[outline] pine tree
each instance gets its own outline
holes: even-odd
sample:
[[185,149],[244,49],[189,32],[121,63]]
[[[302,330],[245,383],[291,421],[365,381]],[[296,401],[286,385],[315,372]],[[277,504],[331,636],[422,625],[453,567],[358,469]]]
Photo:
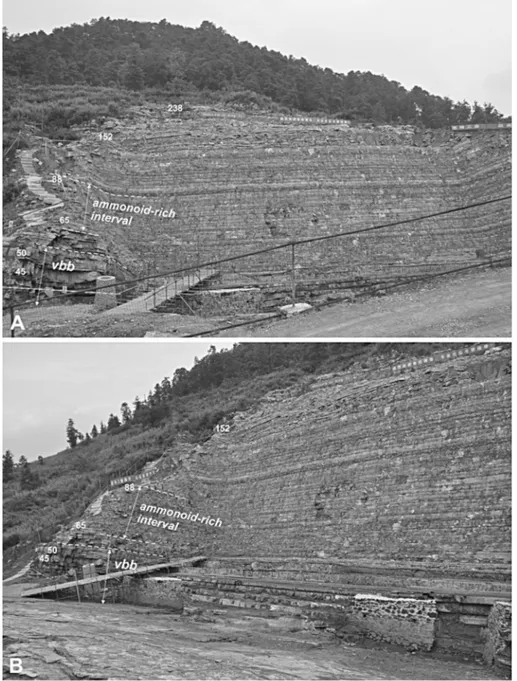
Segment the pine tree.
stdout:
[[164,399],[169,399],[172,395],[172,384],[169,378],[165,377],[162,381],[161,384],[162,394],[164,397]]
[[131,410],[127,402],[123,402],[121,406],[121,415],[123,424],[126,424],[131,420],[132,416]]
[[26,459],[21,467],[20,480],[20,489],[27,489],[30,487],[31,479],[32,478],[30,469],[29,469],[27,460]]
[[143,54],[138,44],[133,44],[131,48],[131,53],[120,70],[119,75],[125,87],[132,90],[140,90],[143,88],[145,78],[142,66],[143,62]]
[[40,465],[44,465],[44,460],[42,456],[40,456],[42,455],[38,456],[38,461]]
[[70,418],[68,421],[66,432],[67,437],[67,441],[72,449],[76,447],[78,441],[84,440],[84,436],[75,428],[73,420]]
[[154,403],[156,404],[160,404],[163,400],[163,395],[161,385],[157,383],[154,388],[153,399],[154,397]]
[[13,456],[10,450],[6,450],[6,451],[3,457],[3,482],[6,482],[12,479],[14,470],[14,463]]
[[30,470],[29,465],[26,458],[21,468],[20,481],[20,490],[27,490],[34,489],[39,486],[41,482],[38,475]]
[[116,415],[112,414],[109,415],[107,426],[107,431],[109,431],[115,428],[120,427],[120,421]]
[[100,434],[105,434],[107,432],[107,428],[105,424],[101,421],[100,424]]
[[99,435],[98,430],[95,424],[94,424],[91,430],[91,437],[93,438],[95,438]]
[[133,404],[134,406],[133,419],[136,423],[140,414],[144,409],[144,405],[137,395],[134,400]]

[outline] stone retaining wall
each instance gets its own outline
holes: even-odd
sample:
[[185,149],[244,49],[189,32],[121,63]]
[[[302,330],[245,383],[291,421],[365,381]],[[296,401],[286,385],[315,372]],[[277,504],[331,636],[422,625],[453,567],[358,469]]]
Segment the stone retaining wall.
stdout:
[[408,647],[426,650],[431,650],[434,643],[434,634],[435,622],[437,615],[436,604],[434,600],[422,600],[399,598],[395,599],[381,596],[359,594],[353,599],[351,611],[354,617],[370,636],[376,636],[383,640]]
[[484,653],[484,658],[487,663],[493,665],[503,672],[508,673],[511,668],[511,612],[512,608],[510,602],[497,602],[492,609],[488,618],[488,623]]

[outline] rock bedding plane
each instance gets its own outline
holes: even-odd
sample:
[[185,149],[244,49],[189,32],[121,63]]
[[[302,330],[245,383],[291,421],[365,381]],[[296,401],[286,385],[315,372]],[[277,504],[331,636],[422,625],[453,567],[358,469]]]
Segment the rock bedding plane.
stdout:
[[[326,375],[265,396],[255,409],[234,414],[229,432],[216,433],[203,445],[180,444],[163,455],[148,482],[142,482],[136,514],[142,503],[222,519],[217,528],[181,520],[178,532],[170,533],[156,527],[131,524],[123,543],[145,539],[146,549],[161,557],[186,556],[208,550],[215,555],[299,558],[331,566],[337,561],[364,561],[377,569],[392,563],[438,567],[445,563],[449,576],[473,574],[464,566],[494,574],[509,564],[509,408],[510,402],[509,349],[494,347],[484,355],[468,355],[402,369],[403,361],[389,366],[374,357],[366,369],[356,367],[340,373]],[[66,531],[71,551],[78,543],[124,536],[135,497],[122,486],[107,491],[86,513],[86,529]],[[62,573],[66,565],[52,561],[47,567]]]
[[[430,145],[411,126],[367,128],[299,123],[280,123],[275,117],[229,114],[214,118],[208,110],[195,111],[183,120],[170,122],[163,112],[149,112],[148,130],[119,124],[111,145],[95,141],[99,155],[92,157],[89,169],[102,187],[98,199],[122,192],[129,197],[145,195],[176,211],[178,217],[170,223],[153,219],[139,222],[141,230],[130,233],[131,247],[145,258],[155,253],[160,268],[179,267],[306,238],[318,237],[406,219],[504,195],[510,188],[510,134],[508,130],[478,133],[478,137],[444,131],[436,134]],[[477,250],[492,255],[509,253],[509,204],[496,204],[471,211],[351,237],[299,247],[297,279],[301,283],[326,276],[382,278],[412,273],[433,273],[437,267],[452,267],[475,261]],[[279,275],[289,267],[289,254],[282,250],[237,262],[236,269],[259,277]],[[164,243],[173,246],[167,253],[159,246]]]
[[[172,118],[164,105],[132,109],[128,119],[106,122],[103,133],[83,130],[81,139],[64,147],[45,146],[48,158],[41,173],[62,172],[63,184],[45,186],[64,205],[43,216],[40,230],[58,225],[60,218],[69,218],[71,227],[96,234],[95,248],[80,243],[79,236],[63,254],[70,258],[92,260],[86,268],[78,265],[68,285],[87,284],[98,273],[116,274],[118,280],[175,270],[299,240],[330,236],[435,213],[509,194],[511,183],[511,131],[421,131],[411,126],[349,126],[340,121],[329,123],[285,120],[278,116],[233,112],[198,106]],[[507,257],[510,252],[510,203],[504,201],[439,217],[297,246],[295,256],[296,281],[300,296],[309,298],[321,289],[378,285]],[[240,282],[287,293],[291,287],[291,249],[281,249],[219,265],[219,286]],[[20,218],[11,232],[11,245],[36,251],[37,234],[20,226]],[[94,205],[124,202],[126,212],[103,210],[109,221],[96,222]],[[141,204],[151,207],[154,214],[128,214]],[[34,272],[42,265],[40,256],[31,256]],[[123,217],[132,217],[131,225],[120,224]],[[51,284],[52,272],[44,273]]]
[[[497,601],[509,608],[511,570],[510,443],[511,358],[509,346],[485,343],[411,362],[376,355],[341,372],[305,378],[290,388],[269,393],[251,410],[235,413],[224,430],[198,446],[179,442],[131,486],[119,480],[84,513],[82,529],[68,528],[54,537],[49,561],[38,564],[38,572],[54,583],[90,564],[98,575],[105,573],[108,550],[111,561],[134,561],[140,568],[194,556],[207,556],[196,565],[179,569],[170,579],[125,583],[107,586],[110,600],[152,604],[184,598],[216,607],[239,607],[303,618],[309,626],[347,635],[366,630],[369,637],[407,646],[503,659],[508,661],[507,614],[487,620]],[[158,523],[142,525],[134,520],[143,512],[157,521],[176,512],[177,530],[167,531]],[[215,526],[188,520],[188,514],[221,519]],[[37,552],[46,554],[49,546],[40,546]]]

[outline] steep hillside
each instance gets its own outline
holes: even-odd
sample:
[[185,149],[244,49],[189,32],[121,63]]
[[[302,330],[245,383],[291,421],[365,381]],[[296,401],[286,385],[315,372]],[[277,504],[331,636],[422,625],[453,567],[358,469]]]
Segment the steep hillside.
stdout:
[[[430,127],[472,122],[481,123],[497,122],[503,116],[490,104],[454,102],[448,98],[436,96],[417,86],[409,92],[399,83],[383,76],[351,70],[347,75],[310,65],[306,61],[239,40],[207,20],[195,29],[172,24],[165,19],[157,23],[100,17],[87,24],[56,28],[48,35],[43,31],[20,36],[3,32],[4,66],[7,84],[7,107],[17,108],[17,98],[11,88],[12,82],[25,84],[110,86],[136,92],[151,89],[156,97],[159,92],[182,93],[201,93],[205,101],[228,100],[238,105],[255,105],[274,104],[301,110],[338,113],[348,118],[372,119],[378,122],[421,123]],[[43,118],[62,122],[53,107]]]
[[[150,389],[147,397],[129,400],[121,406],[122,426],[114,415],[106,415],[105,424],[94,425],[90,433],[73,448],[28,464],[31,476],[38,479],[27,484],[22,481],[22,468],[17,465],[10,480],[4,465],[3,511],[4,548],[12,547],[4,555],[4,566],[10,559],[31,550],[37,542],[50,540],[60,524],[79,519],[81,514],[100,492],[108,488],[111,479],[140,472],[145,465],[159,458],[173,446],[204,441],[212,435],[214,427],[223,420],[249,408],[270,391],[313,379],[315,374],[360,363],[373,353],[395,358],[402,353],[417,356],[443,344],[400,344],[380,345],[364,343],[344,344],[339,343],[269,344],[246,343],[234,346],[231,351],[217,353],[214,348],[190,370],[178,369],[172,378],[166,377]],[[451,342],[447,347],[457,347]]]
[[[443,578],[505,582],[510,558],[510,348],[484,344],[390,362],[376,355],[344,372],[334,372],[267,395],[250,409],[223,419],[211,439],[199,445],[176,444],[152,469],[147,479],[113,480],[112,488],[83,515],[84,530],[67,529],[55,536],[52,543],[61,547],[42,572],[57,575],[91,560],[101,567],[108,546],[143,565],[196,554],[234,561],[238,558],[262,576],[280,579],[294,570],[299,580],[341,580],[342,566],[353,565],[379,569],[410,568],[420,570],[423,580],[435,573]],[[187,514],[199,514],[198,523],[187,518]]]

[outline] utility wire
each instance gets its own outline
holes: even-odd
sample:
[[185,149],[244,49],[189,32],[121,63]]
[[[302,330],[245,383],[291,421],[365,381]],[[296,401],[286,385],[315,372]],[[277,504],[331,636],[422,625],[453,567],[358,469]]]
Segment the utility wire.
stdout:
[[[84,289],[79,292],[72,292],[63,296],[70,296],[99,291],[119,285],[125,285],[167,277],[185,272],[190,269],[199,269],[208,267],[282,249],[290,246],[321,241],[375,231],[405,224],[409,224],[427,219],[446,215],[511,199],[512,194],[505,196],[454,208],[426,215],[358,229],[346,232],[340,232],[329,235],[298,240],[291,240],[281,244],[238,255],[203,263],[153,275],[148,275],[119,283],[96,287],[89,289]],[[25,303],[17,306],[24,307],[33,303]]]
[[[205,331],[181,336],[184,338],[189,338],[207,336],[223,331],[244,326],[250,326],[254,324],[266,323],[275,319],[285,319],[285,315],[281,313],[274,313],[267,317],[263,316],[247,321],[215,328]],[[399,282],[383,288],[382,290],[385,291],[402,286],[410,285],[419,281],[424,281],[445,275],[486,266],[488,263],[477,263],[477,264],[433,274],[425,275],[418,277],[414,277],[407,281]],[[318,306],[317,311],[335,304],[344,301],[337,301]],[[506,261],[510,261],[510,256],[496,261],[492,261],[492,264],[501,264]],[[367,294],[367,292],[359,292],[356,297],[360,297]]]

